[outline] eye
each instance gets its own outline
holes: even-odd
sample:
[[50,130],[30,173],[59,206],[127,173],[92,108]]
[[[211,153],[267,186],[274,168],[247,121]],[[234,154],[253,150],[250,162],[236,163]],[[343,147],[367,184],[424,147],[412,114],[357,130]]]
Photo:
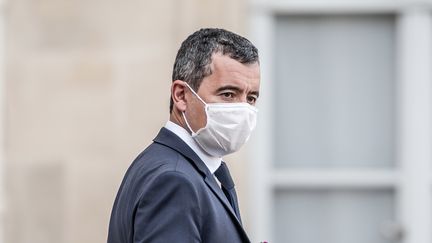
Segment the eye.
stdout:
[[234,93],[230,92],[223,92],[225,93],[221,93],[220,95],[225,98],[227,99],[231,99],[234,98]]
[[255,104],[257,99],[257,97],[255,96],[248,96],[247,98],[247,102],[250,104]]

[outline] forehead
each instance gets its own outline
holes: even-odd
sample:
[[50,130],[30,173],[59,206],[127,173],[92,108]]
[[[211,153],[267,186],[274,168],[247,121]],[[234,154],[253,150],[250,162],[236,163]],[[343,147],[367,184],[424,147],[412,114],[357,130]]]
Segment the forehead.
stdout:
[[231,85],[247,86],[248,89],[258,90],[260,81],[260,68],[258,62],[249,64],[244,64],[225,55],[219,54],[221,53],[217,53],[212,55],[212,61],[210,65],[211,71],[211,75],[203,79],[203,84],[205,83],[210,86]]

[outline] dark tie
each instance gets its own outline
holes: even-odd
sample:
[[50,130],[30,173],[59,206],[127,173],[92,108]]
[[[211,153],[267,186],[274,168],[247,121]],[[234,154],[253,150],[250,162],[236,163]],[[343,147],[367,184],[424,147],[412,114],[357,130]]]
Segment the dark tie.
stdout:
[[219,168],[214,173],[216,177],[221,183],[221,187],[224,193],[231,205],[240,222],[241,221],[237,198],[234,186],[234,183],[229,172],[228,168],[224,162],[222,162]]

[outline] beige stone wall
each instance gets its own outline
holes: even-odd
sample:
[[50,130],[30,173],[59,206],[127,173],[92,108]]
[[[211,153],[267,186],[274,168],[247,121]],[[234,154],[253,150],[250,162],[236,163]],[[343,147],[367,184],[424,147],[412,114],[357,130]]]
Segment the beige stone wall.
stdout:
[[[109,215],[115,195],[124,172],[136,155],[148,144],[168,118],[168,103],[171,71],[174,58],[181,41],[190,33],[201,27],[209,26],[226,28],[245,35],[247,11],[245,0],[169,0],[161,1],[131,0],[127,1],[113,0],[9,0],[4,13],[7,25],[6,68],[6,159],[6,243],[86,243],[105,242]],[[245,201],[246,181],[243,173],[246,162],[239,162],[232,165],[239,189],[240,201]],[[239,154],[230,158],[241,160],[244,156]]]

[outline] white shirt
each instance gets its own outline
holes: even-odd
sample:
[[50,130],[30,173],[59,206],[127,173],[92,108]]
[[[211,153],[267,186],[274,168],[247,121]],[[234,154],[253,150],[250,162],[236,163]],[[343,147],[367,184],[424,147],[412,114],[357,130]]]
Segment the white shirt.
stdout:
[[[211,156],[204,151],[197,143],[192,137],[189,132],[182,127],[170,121],[167,121],[165,128],[169,130],[175,134],[183,140],[198,156],[205,164],[206,166],[212,174],[218,169],[221,164],[222,160],[222,158],[215,157]],[[219,184],[219,182],[216,177],[216,180]]]

